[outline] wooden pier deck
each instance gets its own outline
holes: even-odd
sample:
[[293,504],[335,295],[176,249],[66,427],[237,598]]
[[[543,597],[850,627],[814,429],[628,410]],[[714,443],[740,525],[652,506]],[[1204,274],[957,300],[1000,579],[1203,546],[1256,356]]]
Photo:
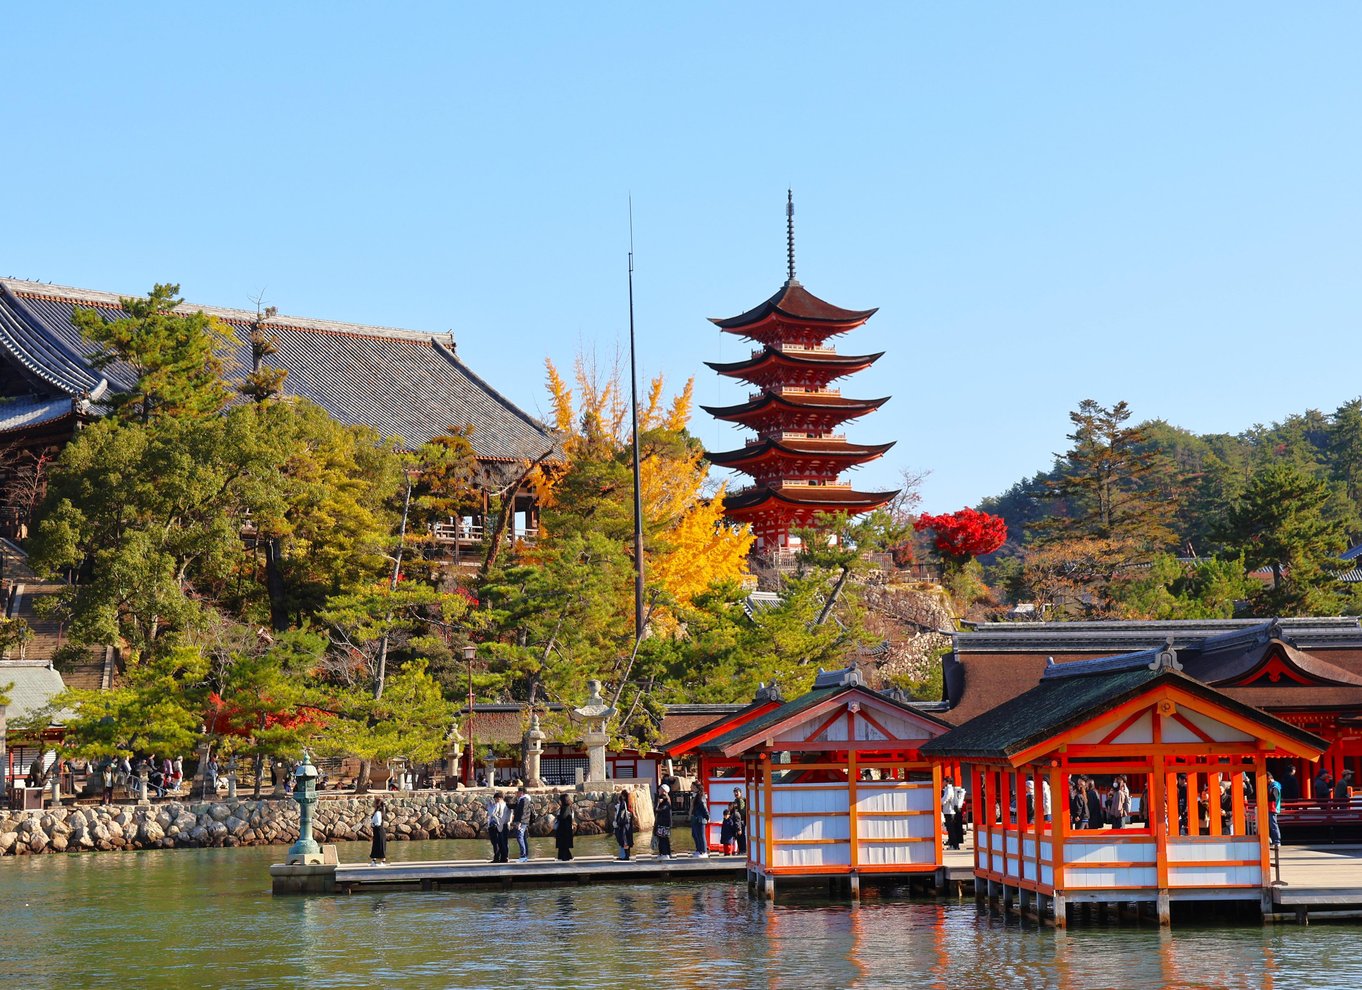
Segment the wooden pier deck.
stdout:
[[1333,917],[1362,917],[1362,845],[1329,845],[1325,846],[1283,846],[1280,851],[1280,872],[1283,883],[1272,887],[1272,903],[1274,919],[1286,920],[1293,917],[1299,923],[1308,924],[1311,914]]
[[410,888],[429,890],[458,886],[510,886],[527,884],[554,885],[620,881],[672,880],[695,877],[741,879],[745,876],[745,858],[740,856],[713,856],[702,859],[686,856],[665,860],[645,853],[624,862],[609,856],[581,856],[569,861],[539,858],[523,863],[494,864],[484,861],[466,860],[401,862],[373,865],[365,863],[341,863],[336,867],[335,886],[338,891],[349,892],[375,889]]

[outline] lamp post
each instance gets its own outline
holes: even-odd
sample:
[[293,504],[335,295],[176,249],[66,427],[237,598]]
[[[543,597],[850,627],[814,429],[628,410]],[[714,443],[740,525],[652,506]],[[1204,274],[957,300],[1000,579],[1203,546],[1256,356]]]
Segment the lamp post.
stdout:
[[474,742],[474,694],[472,678],[472,666],[476,653],[476,644],[468,643],[463,648],[463,656],[467,663],[468,683],[468,714],[466,730],[467,736],[468,767],[467,784],[471,787],[475,782],[475,777],[473,764]]

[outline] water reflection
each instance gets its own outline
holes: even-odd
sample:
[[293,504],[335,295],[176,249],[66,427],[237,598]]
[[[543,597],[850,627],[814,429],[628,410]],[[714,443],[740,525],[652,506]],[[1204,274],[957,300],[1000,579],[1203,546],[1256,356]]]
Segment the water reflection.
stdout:
[[[1362,978],[1362,929],[1352,925],[1272,926],[1214,924],[1160,930],[1157,925],[1093,921],[1063,932],[976,910],[972,901],[932,902],[872,896],[859,906],[813,899],[770,905],[750,897],[741,882],[701,882],[283,898],[269,896],[265,870],[279,850],[236,849],[0,860],[0,896],[9,935],[0,946],[0,970],[8,985],[30,987],[364,987],[405,988],[552,987],[556,990],[623,987],[734,988],[888,987],[991,988],[1334,987],[1357,985]],[[434,843],[397,847],[412,858],[449,856]]]

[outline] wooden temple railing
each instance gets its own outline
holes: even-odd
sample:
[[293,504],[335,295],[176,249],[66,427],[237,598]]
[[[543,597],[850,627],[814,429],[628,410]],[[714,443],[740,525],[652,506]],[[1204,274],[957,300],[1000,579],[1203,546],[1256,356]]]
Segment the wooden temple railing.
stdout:
[[[485,527],[480,523],[451,522],[433,524],[432,537],[437,544],[452,544],[465,545],[480,544],[486,534]],[[538,537],[538,528],[520,529],[513,533],[508,531],[506,535],[507,542],[519,542],[534,543]]]

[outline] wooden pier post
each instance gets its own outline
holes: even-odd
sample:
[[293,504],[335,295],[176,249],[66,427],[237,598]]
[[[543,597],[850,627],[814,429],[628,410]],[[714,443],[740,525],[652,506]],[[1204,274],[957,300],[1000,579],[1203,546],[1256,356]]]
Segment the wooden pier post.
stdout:
[[1156,906],[1159,923],[1161,927],[1166,927],[1171,925],[1171,904],[1168,889],[1159,889],[1157,896]]

